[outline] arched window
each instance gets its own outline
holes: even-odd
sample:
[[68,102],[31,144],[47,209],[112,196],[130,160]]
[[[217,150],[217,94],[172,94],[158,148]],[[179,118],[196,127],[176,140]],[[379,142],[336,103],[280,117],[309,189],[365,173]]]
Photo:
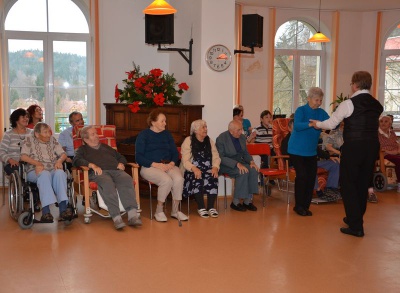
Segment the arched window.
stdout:
[[310,24],[297,20],[291,20],[280,26],[275,36],[275,51],[274,74],[274,90],[273,105],[274,109],[279,107],[282,113],[289,114],[293,113],[297,107],[306,103],[307,91],[310,87],[317,86],[322,87],[322,82],[321,73],[325,71],[323,70],[324,60],[324,53],[321,43],[308,43],[307,41],[316,31]]
[[53,128],[54,132],[59,132],[69,126],[68,115],[73,111],[81,111],[87,121],[87,110],[92,100],[88,86],[91,82],[90,57],[90,38],[88,20],[89,11],[82,0],[9,0],[4,2],[6,14],[4,25],[6,53],[4,57],[7,64],[3,70],[5,77],[5,107],[10,113],[15,109],[21,107],[26,108],[31,104],[35,103],[40,105],[44,112],[44,120]]
[[385,113],[394,115],[395,120],[394,122],[397,129],[400,125],[400,22],[391,32],[385,42],[383,52],[380,79],[379,101],[383,104]]

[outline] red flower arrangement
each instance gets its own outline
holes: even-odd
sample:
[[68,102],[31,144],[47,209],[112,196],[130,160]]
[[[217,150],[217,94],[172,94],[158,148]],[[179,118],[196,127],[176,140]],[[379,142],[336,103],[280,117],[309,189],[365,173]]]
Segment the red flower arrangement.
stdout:
[[[140,110],[141,105],[149,107],[154,106],[162,106],[165,104],[181,104],[180,100],[183,93],[189,89],[189,86],[185,83],[178,84],[173,74],[164,74],[162,70],[157,68],[151,70],[146,74],[140,73],[140,67],[133,63],[134,70],[127,72],[127,79],[122,80],[125,85],[122,90],[118,88],[118,83],[115,87],[115,98],[116,102],[127,103],[130,110],[134,113]],[[176,89],[176,84],[179,88]]]

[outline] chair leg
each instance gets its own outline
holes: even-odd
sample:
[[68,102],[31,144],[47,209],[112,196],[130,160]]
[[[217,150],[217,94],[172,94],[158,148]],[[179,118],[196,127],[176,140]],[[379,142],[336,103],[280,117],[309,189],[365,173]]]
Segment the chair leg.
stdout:
[[152,189],[150,181],[149,184],[149,191],[150,197],[149,195],[150,209],[150,217],[151,221],[153,219],[152,204]]
[[226,182],[226,179],[224,175],[224,207],[226,211],[227,207],[227,191],[226,184],[227,186]]
[[288,206],[290,202],[289,193],[289,177],[287,177],[286,180],[286,186],[287,200],[287,201]]

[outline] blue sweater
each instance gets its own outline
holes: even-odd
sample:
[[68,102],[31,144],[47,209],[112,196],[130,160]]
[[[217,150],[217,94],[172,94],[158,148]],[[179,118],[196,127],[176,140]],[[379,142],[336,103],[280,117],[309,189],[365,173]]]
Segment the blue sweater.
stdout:
[[135,148],[135,158],[137,163],[142,166],[149,168],[153,162],[159,163],[162,160],[174,161],[176,165],[179,157],[176,145],[170,132],[166,130],[158,133],[153,131],[149,129],[145,129],[139,133],[136,139]]
[[309,127],[309,120],[312,119],[316,120],[323,121],[329,118],[329,116],[322,108],[313,109],[307,104],[300,107],[296,110],[294,118],[294,125],[292,133],[289,140],[288,149],[288,153],[290,154],[302,156],[313,156],[317,155],[316,151],[321,130],[318,130],[312,127]]

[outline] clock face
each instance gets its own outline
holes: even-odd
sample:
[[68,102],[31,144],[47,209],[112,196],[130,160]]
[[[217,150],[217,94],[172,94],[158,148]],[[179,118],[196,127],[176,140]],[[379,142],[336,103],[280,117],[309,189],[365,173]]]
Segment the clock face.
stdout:
[[207,50],[206,57],[206,62],[211,69],[218,72],[226,70],[230,65],[232,61],[232,56],[229,50],[226,46],[222,45],[213,45]]

